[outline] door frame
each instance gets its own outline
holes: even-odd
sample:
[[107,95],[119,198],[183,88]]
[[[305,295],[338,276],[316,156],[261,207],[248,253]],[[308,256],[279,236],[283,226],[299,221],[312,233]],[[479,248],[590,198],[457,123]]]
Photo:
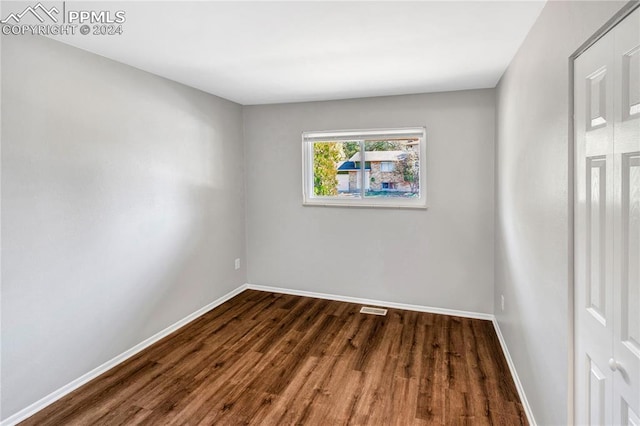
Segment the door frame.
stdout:
[[575,202],[576,187],[575,170],[575,123],[574,84],[575,60],[583,53],[634,11],[640,7],[640,0],[629,0],[619,11],[582,44],[569,58],[569,142],[568,153],[569,157],[568,172],[569,231],[568,246],[568,252],[570,265],[569,272],[569,316],[568,320],[570,341],[568,358],[568,399],[569,403],[567,416],[568,424],[574,424],[576,403],[575,402],[574,382],[575,378],[575,348],[576,344],[575,321],[576,304],[575,299],[575,266],[576,262],[575,255]]

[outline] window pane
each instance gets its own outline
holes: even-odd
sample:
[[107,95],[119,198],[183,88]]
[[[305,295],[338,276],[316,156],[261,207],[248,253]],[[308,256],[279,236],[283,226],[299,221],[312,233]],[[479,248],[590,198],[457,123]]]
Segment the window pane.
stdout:
[[365,141],[365,160],[368,167],[365,197],[392,198],[416,198],[420,196],[419,179],[420,158],[419,139],[391,139],[387,140],[371,140]]
[[425,173],[420,174],[420,167],[425,165],[425,127],[407,128],[401,128],[311,132],[303,132],[303,205],[344,206],[426,208]]
[[395,168],[394,166],[394,162],[390,161],[384,161],[380,163],[380,168],[382,172],[393,172]]
[[342,141],[338,142],[313,142],[313,197],[343,197],[347,198],[360,197],[360,190],[362,182],[359,159],[356,159],[356,153],[359,158],[360,143],[356,141]]

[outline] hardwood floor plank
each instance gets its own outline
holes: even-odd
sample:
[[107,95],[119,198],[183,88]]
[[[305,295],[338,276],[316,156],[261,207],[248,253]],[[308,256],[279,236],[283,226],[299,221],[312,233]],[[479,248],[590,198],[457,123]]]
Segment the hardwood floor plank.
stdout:
[[[428,322],[423,325],[425,329],[425,337],[422,344],[421,361],[421,367],[419,379],[418,398],[416,405],[416,418],[426,420],[435,424],[444,424],[445,420],[445,392],[448,386],[445,356],[446,343],[444,334],[446,329],[444,326],[445,318],[435,317],[431,323]],[[432,314],[425,314],[429,316]]]
[[498,339],[489,321],[391,309],[383,316],[361,314],[356,304],[254,291],[245,291],[24,421],[23,425],[338,425],[527,425],[526,417]]

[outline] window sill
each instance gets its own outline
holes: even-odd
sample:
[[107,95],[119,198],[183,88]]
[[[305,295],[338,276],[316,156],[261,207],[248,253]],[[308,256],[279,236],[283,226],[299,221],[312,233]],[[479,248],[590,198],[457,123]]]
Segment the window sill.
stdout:
[[428,206],[422,203],[381,203],[353,202],[352,200],[345,202],[323,200],[321,201],[306,201],[301,204],[305,207],[332,207],[365,208],[371,208],[396,209],[427,210]]

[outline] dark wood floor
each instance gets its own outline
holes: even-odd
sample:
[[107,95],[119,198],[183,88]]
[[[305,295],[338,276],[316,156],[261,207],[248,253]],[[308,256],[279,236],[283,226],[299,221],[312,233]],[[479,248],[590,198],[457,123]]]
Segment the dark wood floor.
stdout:
[[528,423],[491,322],[487,321],[391,309],[385,317],[359,314],[361,305],[254,291],[246,291],[58,401],[25,421],[21,425],[294,425],[410,425],[435,424],[458,425],[519,425]]

